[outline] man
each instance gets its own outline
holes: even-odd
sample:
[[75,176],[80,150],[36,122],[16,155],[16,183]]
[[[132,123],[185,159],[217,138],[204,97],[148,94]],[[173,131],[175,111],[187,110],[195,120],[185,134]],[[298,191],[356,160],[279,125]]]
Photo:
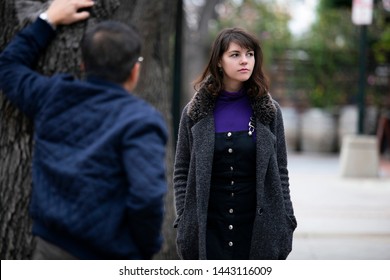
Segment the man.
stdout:
[[32,70],[40,54],[55,36],[56,27],[87,19],[90,15],[85,10],[93,6],[93,0],[54,0],[47,10],[33,23],[17,35],[0,56],[0,87],[9,100],[34,120],[34,152],[32,172],[33,184],[30,211],[33,221],[33,233],[37,238],[37,247],[34,252],[33,259],[150,259],[162,246],[161,230],[163,215],[163,200],[166,190],[164,161],[167,132],[163,118],[152,106],[130,94],[137,84],[140,68],[140,53],[141,45],[139,36],[133,28],[116,22],[102,22],[85,35],[82,44],[83,63],[87,79],[79,80],[64,74],[45,77]]

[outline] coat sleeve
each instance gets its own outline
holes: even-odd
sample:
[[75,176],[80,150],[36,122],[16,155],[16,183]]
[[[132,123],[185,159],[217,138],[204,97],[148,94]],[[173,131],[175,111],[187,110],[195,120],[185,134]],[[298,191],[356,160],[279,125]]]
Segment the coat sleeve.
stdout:
[[0,87],[12,103],[29,116],[32,117],[38,109],[42,100],[42,95],[47,91],[46,87],[50,78],[41,75],[32,69],[35,65],[41,53],[52,39],[55,35],[55,31],[51,28],[49,24],[39,18],[35,22],[19,32],[11,42],[0,55]]
[[282,113],[279,104],[275,102],[276,109],[277,109],[275,125],[275,130],[277,150],[277,158],[281,183],[283,194],[285,207],[288,215],[295,224],[296,226],[296,220],[290,195],[289,181],[289,177],[287,165],[287,153],[284,128]]
[[123,158],[128,180],[128,188],[126,204],[128,215],[130,231],[132,237],[140,252],[144,259],[149,259],[160,250],[162,243],[162,236],[161,232],[163,220],[164,208],[164,197],[167,191],[165,171],[165,150],[167,139],[167,133],[164,121],[159,114],[153,114],[149,112],[147,116],[144,116],[137,121],[131,124],[125,137],[124,144]]
[[183,110],[179,126],[178,137],[176,148],[174,167],[173,182],[174,193],[175,201],[176,219],[174,222],[174,227],[176,228],[184,210],[186,192],[190,161],[191,150],[190,145],[190,128],[189,123],[190,119],[187,114],[187,105]]

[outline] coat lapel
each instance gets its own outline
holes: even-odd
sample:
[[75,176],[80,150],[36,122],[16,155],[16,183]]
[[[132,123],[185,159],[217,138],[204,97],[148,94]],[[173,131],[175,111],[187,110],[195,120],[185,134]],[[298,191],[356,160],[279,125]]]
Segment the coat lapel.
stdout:
[[274,154],[275,147],[276,141],[275,135],[270,131],[269,126],[257,121],[256,126],[256,171],[257,189],[258,187],[257,194],[257,204],[261,206],[262,199],[259,195],[264,193],[264,183],[266,175],[268,168],[269,161],[272,154]]
[[192,128],[192,132],[194,141],[193,144],[194,151],[193,157],[195,158],[196,174],[196,182],[198,221],[199,225],[204,225],[199,227],[199,248],[201,248],[199,252],[200,259],[206,259],[206,232],[208,204],[209,198],[213,161],[215,136],[214,131],[214,118],[212,114],[210,114],[195,124]]
[[196,151],[195,157],[196,159],[195,163],[197,168],[196,175],[196,181],[198,197],[198,205],[202,211],[207,210],[207,205],[208,205],[212,166],[213,161],[215,137],[214,132],[214,118],[212,114],[211,114],[206,117],[202,119],[198,122],[192,127],[192,131],[194,142],[194,147],[193,151]]

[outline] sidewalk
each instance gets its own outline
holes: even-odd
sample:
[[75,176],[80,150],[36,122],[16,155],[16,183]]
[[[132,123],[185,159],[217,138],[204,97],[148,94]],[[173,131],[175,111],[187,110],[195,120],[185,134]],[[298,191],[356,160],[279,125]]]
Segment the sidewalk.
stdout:
[[390,259],[390,162],[381,162],[381,169],[379,178],[342,178],[339,174],[339,155],[298,154],[290,153],[289,158],[290,186],[291,194],[298,223],[298,227],[294,235],[293,251],[287,259],[294,260],[360,260]]

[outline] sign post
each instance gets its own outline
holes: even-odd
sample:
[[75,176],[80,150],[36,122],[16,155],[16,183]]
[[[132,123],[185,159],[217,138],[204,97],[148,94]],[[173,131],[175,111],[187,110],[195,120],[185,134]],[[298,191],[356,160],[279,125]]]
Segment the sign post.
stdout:
[[353,0],[352,7],[352,22],[357,25],[369,25],[372,23],[373,11],[373,0]]
[[373,8],[373,0],[353,0],[352,7],[352,22],[355,24],[360,26],[360,47],[359,56],[360,60],[359,65],[359,80],[358,103],[359,112],[358,125],[357,130],[359,135],[364,134],[365,103],[366,72],[367,62],[367,25],[370,25],[372,22]]

